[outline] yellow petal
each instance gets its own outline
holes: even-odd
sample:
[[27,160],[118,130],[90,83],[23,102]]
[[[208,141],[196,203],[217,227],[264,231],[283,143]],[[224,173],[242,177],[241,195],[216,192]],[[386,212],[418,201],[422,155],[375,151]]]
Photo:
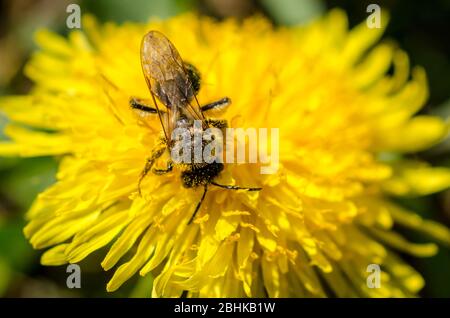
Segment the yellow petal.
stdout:
[[146,232],[141,241],[136,252],[131,260],[121,265],[115,272],[113,276],[107,285],[107,291],[111,292],[117,290],[120,286],[140,269],[144,264],[153,252],[155,247],[153,244],[153,240],[154,232],[153,228],[149,228]]

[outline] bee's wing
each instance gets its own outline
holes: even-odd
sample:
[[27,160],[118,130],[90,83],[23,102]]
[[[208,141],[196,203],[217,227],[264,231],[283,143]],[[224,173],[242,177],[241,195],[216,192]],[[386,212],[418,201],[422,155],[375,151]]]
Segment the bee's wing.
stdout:
[[[162,125],[164,129],[167,141],[171,133],[181,112],[195,120],[205,120],[194,94],[193,85],[184,66],[183,60],[174,46],[163,34],[157,31],[151,31],[144,36],[141,45],[141,60],[144,76],[152,94],[156,107],[158,108],[156,101],[155,96],[166,106],[168,115],[164,116],[159,112]],[[190,100],[194,100],[195,104],[191,103]]]

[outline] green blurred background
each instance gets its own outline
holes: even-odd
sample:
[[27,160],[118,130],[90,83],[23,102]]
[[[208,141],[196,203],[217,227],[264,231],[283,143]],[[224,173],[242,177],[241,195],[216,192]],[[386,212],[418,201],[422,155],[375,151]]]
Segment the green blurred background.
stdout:
[[[385,36],[394,39],[408,52],[412,65],[423,65],[427,71],[430,87],[430,98],[422,112],[449,118],[450,112],[450,42],[447,35],[450,30],[450,0],[419,1],[397,0],[376,1],[346,0],[170,0],[163,1],[151,0],[124,1],[114,0],[59,1],[41,0],[15,0],[11,1],[0,1],[0,95],[27,93],[31,86],[30,81],[23,76],[22,71],[24,64],[35,47],[32,38],[34,29],[46,27],[64,34],[69,32],[64,23],[67,17],[66,8],[69,3],[78,3],[83,13],[91,12],[102,21],[146,21],[149,16],[168,17],[189,10],[196,10],[202,14],[221,19],[231,16],[242,18],[257,13],[266,15],[276,25],[302,24],[334,7],[340,7],[347,11],[351,27],[367,19],[366,9],[368,4],[377,3],[391,12],[391,20]],[[44,267],[39,264],[40,251],[33,251],[21,232],[24,225],[23,215],[37,194],[53,182],[58,163],[54,158],[43,158],[26,159],[12,158],[0,158],[0,297],[148,297],[151,278],[135,278],[126,283],[118,292],[108,294],[104,289],[112,273],[104,273],[100,267],[102,251],[95,253],[79,265],[82,269],[82,289],[67,289],[65,267]],[[427,297],[450,297],[450,251],[442,246],[439,253],[435,258],[419,259],[403,256],[426,277],[427,284],[420,296]],[[421,198],[405,199],[399,202],[427,218],[436,220],[450,226],[450,190],[442,193]],[[450,167],[450,140],[422,153],[414,154],[414,158],[426,160],[436,165]],[[425,242],[427,238],[401,229],[397,229],[412,241]],[[0,113],[0,131],[6,120]]]

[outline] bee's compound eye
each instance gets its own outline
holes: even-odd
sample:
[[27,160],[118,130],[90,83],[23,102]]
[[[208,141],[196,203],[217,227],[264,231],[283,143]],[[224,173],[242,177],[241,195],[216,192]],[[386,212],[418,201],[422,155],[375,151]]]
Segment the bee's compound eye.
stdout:
[[192,88],[193,90],[195,95],[197,95],[200,89],[200,85],[201,79],[200,73],[197,68],[193,65],[189,63],[185,62],[184,64],[190,80],[192,84]]

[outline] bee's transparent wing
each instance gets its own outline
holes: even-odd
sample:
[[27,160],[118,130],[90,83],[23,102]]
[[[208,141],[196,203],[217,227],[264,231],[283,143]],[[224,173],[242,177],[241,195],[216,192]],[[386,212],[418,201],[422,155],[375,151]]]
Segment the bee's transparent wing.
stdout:
[[144,76],[152,94],[156,107],[158,108],[156,97],[164,104],[167,109],[167,115],[163,116],[161,111],[159,111],[160,118],[165,134],[167,140],[174,128],[178,117],[182,113],[195,120],[204,120],[200,107],[195,97],[193,86],[180,55],[172,43],[161,33],[157,31],[151,31],[144,36],[141,45],[141,60]]

